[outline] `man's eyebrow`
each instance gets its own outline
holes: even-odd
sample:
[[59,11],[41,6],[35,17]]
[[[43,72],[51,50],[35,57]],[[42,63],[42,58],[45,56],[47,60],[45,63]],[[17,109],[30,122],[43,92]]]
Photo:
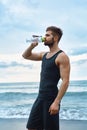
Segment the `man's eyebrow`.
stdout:
[[45,36],[50,36],[50,34],[45,34]]

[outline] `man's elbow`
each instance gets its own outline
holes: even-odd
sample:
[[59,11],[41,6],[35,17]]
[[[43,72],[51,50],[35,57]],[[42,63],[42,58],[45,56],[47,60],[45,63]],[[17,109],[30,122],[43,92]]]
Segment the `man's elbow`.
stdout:
[[63,82],[67,88],[69,85],[69,81],[70,83],[69,79],[64,79]]
[[22,54],[22,57],[25,59],[29,59],[27,58],[29,57],[24,54]]
[[22,56],[25,60],[26,58],[24,54],[23,53]]

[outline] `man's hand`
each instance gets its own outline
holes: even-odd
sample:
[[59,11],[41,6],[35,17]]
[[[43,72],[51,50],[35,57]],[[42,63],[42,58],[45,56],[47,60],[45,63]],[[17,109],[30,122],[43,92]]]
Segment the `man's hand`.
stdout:
[[59,104],[54,101],[51,105],[49,109],[50,115],[54,115],[58,113],[59,111],[59,106],[60,108]]
[[35,43],[31,43],[31,47],[32,49],[36,47],[38,44],[37,42],[33,42]]

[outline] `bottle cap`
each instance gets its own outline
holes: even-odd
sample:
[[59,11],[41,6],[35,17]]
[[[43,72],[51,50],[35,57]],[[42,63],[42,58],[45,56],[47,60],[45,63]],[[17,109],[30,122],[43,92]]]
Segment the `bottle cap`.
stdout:
[[43,37],[41,38],[42,42],[45,42],[45,37]]
[[35,37],[41,37],[43,36],[36,35],[32,35],[33,39]]

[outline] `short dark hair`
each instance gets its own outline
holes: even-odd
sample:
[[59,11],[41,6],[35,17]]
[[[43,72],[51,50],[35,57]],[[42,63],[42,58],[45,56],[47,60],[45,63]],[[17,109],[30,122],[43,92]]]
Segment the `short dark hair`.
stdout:
[[63,33],[61,29],[55,26],[50,26],[48,27],[47,27],[46,31],[52,31],[52,32],[55,37],[56,34],[59,38],[58,40],[59,42],[61,38],[63,34]]

